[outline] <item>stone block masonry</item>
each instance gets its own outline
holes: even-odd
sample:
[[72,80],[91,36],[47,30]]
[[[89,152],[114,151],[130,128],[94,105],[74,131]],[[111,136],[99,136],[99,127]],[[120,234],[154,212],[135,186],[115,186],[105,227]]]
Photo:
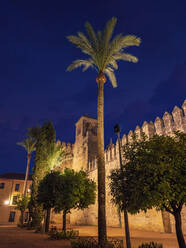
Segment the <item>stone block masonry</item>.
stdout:
[[[73,158],[69,164],[68,162],[68,167],[77,170],[83,169],[87,171],[90,178],[97,182],[97,158],[96,160],[97,153],[97,120],[87,116],[82,116],[76,124],[76,137],[74,146],[68,145],[72,148]],[[136,133],[139,137],[143,131],[147,137],[151,137],[155,134],[162,135],[174,135],[174,131],[179,130],[186,133],[186,99],[181,108],[175,106],[171,114],[166,111],[162,118],[157,117],[154,122],[148,122],[144,121],[142,127],[137,126],[134,131],[130,130],[128,134],[123,134],[121,141],[123,145],[131,140],[133,133]],[[130,228],[142,230],[161,231],[170,232],[170,230],[175,231],[173,218],[166,212],[158,212],[154,209],[147,212],[134,215],[129,215]],[[105,151],[106,182],[106,200],[107,226],[119,226],[119,216],[116,208],[111,201],[108,177],[113,169],[119,168],[119,163],[118,140],[114,145],[111,140]],[[70,218],[71,224],[97,225],[97,199],[96,203],[83,211],[72,211]],[[186,208],[184,208],[182,212],[182,218],[183,232],[186,233]],[[64,168],[63,163],[61,168]]]

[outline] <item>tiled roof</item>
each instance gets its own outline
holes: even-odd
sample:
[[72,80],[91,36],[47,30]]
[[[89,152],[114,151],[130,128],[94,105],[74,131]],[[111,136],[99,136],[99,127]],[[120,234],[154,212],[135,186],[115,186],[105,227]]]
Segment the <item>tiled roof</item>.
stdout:
[[[12,179],[23,180],[25,179],[25,174],[23,173],[19,173],[12,172],[8,173],[0,174],[0,178],[8,179]],[[32,180],[32,175],[29,175],[29,176],[28,180]]]

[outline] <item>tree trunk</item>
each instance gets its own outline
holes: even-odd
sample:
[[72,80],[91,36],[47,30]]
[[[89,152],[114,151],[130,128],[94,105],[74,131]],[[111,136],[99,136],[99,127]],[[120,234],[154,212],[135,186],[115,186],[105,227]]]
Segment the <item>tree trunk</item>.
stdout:
[[117,207],[117,211],[119,223],[119,227],[122,228],[121,214],[121,212],[118,204]]
[[96,80],[98,84],[98,94],[97,109],[97,113],[98,127],[97,131],[98,153],[98,240],[100,247],[104,247],[106,240],[107,242],[106,225],[106,219],[105,198],[105,169],[104,148],[104,83],[106,82],[106,78],[102,72],[100,72]]
[[24,221],[24,212],[25,211],[21,210],[20,221],[20,222],[23,227]]
[[127,210],[128,209],[124,208],[124,216],[125,230],[126,239],[126,243],[127,247],[126,245],[127,248],[131,248],[130,235],[129,229],[128,216]]
[[174,212],[175,224],[177,239],[179,246],[179,248],[186,248],[186,246],[182,230],[181,217],[181,211],[177,212]]
[[62,230],[66,232],[66,210],[64,210],[63,213],[63,223]]
[[49,231],[50,219],[51,209],[49,209],[51,208],[47,209],[46,213],[46,217],[45,228],[45,232],[48,232]]
[[31,156],[30,152],[27,156],[27,165],[25,178],[24,182],[23,193],[24,197],[26,195],[26,191],[28,178],[30,164]]

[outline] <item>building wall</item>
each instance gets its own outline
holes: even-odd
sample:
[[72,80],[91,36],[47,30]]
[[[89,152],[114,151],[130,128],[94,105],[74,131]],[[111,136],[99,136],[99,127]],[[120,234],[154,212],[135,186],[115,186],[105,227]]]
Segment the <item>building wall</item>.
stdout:
[[[162,118],[157,117],[154,123],[145,121],[141,127],[137,126],[135,130],[123,135],[121,141],[123,145],[130,141],[134,132],[140,137],[141,133],[144,132],[147,137],[151,137],[155,134],[162,135],[174,135],[174,131],[179,130],[186,133],[186,99],[182,105],[182,109],[176,106],[173,110],[171,114],[166,112]],[[91,134],[91,129],[84,135],[80,132],[76,131],[76,141],[74,147],[74,155],[72,168],[76,170],[83,168],[83,162],[86,166],[84,168],[85,170],[87,166],[88,176],[96,182],[97,182],[97,168],[96,151],[97,145],[96,136]],[[129,215],[130,228],[142,230],[163,231],[169,232],[171,230],[175,233],[174,220],[167,212],[158,212],[154,209],[145,213],[141,213],[134,215]],[[119,162],[118,142],[113,145],[111,141],[105,152],[106,183],[106,200],[107,226],[119,226],[119,219],[116,207],[112,204],[109,189],[109,184],[108,177],[112,169],[119,168],[118,160]],[[83,211],[73,211],[70,217],[71,224],[82,224],[97,225],[97,198],[96,203]],[[186,207],[184,207],[182,213],[182,222],[183,232],[186,233]],[[82,123],[82,118],[76,124],[79,130],[83,130]],[[90,118],[83,117],[86,122],[90,122]],[[88,143],[93,139],[92,146],[88,147]],[[86,153],[84,153],[85,147],[87,148]],[[93,154],[90,153],[93,149]]]
[[[5,183],[5,185],[4,189],[0,189],[0,224],[16,224],[19,222],[20,212],[21,211],[15,210],[15,206],[13,203],[13,197],[16,196],[21,195],[23,191],[24,180],[8,179],[0,178],[0,183]],[[13,212],[15,212],[15,217],[14,222],[9,222],[9,218],[11,210]],[[18,184],[20,185],[19,191],[15,191],[15,185]],[[29,189],[32,182],[33,181],[29,180],[27,185],[27,189]],[[8,205],[7,203],[6,205],[6,201],[9,201]]]
[[86,170],[88,169],[88,164],[90,159],[95,159],[95,158],[97,154],[97,120],[89,117],[83,116],[82,116],[76,124],[76,132],[75,143],[73,147],[73,161],[72,168],[77,171],[81,169]]
[[[60,144],[65,147],[68,153],[74,155],[69,159],[61,164],[60,168],[56,169],[63,171],[64,168],[70,168],[77,171],[83,169],[87,171],[90,178],[97,183],[97,120],[83,115],[76,124],[76,135],[75,144],[73,145],[63,142]],[[175,107],[171,114],[165,113],[162,118],[157,117],[154,123],[145,121],[141,127],[137,126],[135,130],[123,135],[121,141],[123,146],[126,142],[130,142],[133,132],[140,136],[141,132],[144,132],[148,137],[152,137],[155,134],[161,135],[163,134],[172,136],[177,129],[186,133],[186,99],[181,108]],[[170,231],[170,229],[175,233],[174,220],[167,212],[157,212],[154,208],[146,213],[141,213],[134,215],[129,215],[129,220],[130,228],[133,229],[157,231]],[[109,181],[108,177],[113,169],[119,168],[119,159],[118,142],[113,145],[112,140],[105,151],[106,184],[106,203],[107,225],[117,227],[120,225],[118,212],[115,206],[112,202],[109,187]],[[10,211],[15,211],[16,215],[14,223],[18,222],[20,214],[12,204],[12,196],[23,191],[23,180],[16,180],[0,179],[0,183],[5,181],[5,188],[0,190],[0,224],[11,224],[8,220]],[[96,202],[87,209],[81,211],[73,210],[68,218],[68,222],[72,224],[97,225],[98,218],[97,215],[97,196],[96,198]],[[51,223],[62,223],[62,214],[51,214]],[[183,232],[186,233],[186,208],[183,208],[182,215],[182,222]],[[21,183],[20,192],[15,192],[14,188],[16,183]],[[10,205],[4,205],[4,201],[8,199],[10,200]],[[121,218],[123,226],[123,214]],[[30,180],[27,187],[31,184]]]

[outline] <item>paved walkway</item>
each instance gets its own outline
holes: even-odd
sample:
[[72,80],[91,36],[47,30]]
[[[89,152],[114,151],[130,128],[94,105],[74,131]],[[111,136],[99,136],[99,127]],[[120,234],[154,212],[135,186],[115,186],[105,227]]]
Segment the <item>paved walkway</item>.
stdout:
[[[145,242],[149,242],[152,241],[163,244],[163,248],[178,248],[176,236],[175,234],[169,234],[158,232],[150,232],[145,231],[131,230],[130,232],[132,248],[138,248],[139,245]],[[93,226],[80,226],[76,227],[71,227],[79,230],[80,234],[80,236],[97,236],[97,227]],[[114,237],[123,239],[124,237],[124,243],[125,245],[124,229],[120,228],[107,228],[108,237]],[[186,241],[186,234],[185,236],[184,235]]]
[[[37,234],[32,231],[30,231],[11,226],[0,226],[0,248],[58,248],[70,248],[70,242],[65,240],[59,240],[53,241],[49,240],[47,235]],[[178,248],[177,242],[175,234],[168,234],[157,232],[132,231],[131,231],[131,238],[132,248],[137,248],[140,243],[144,242],[148,242],[152,241],[164,244],[163,245],[163,248]],[[97,236],[97,227],[93,226],[76,226],[71,228],[79,230],[81,236]],[[122,239],[124,232],[121,228],[108,228],[108,236],[112,237],[116,237]],[[186,235],[185,238],[186,240]],[[125,238],[124,241],[125,243]]]
[[60,248],[70,248],[71,246],[69,241],[65,240],[61,241],[62,240],[57,240],[53,241],[48,239],[48,235],[38,234],[37,234],[30,230],[26,230],[15,227],[9,226],[0,226],[0,248]]

